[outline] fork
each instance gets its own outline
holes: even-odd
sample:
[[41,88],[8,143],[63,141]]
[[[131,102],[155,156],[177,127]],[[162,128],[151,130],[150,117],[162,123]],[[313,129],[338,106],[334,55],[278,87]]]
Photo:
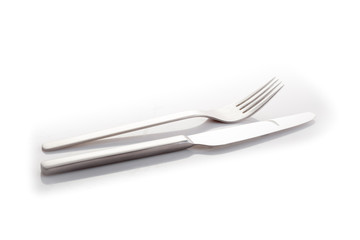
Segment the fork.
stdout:
[[285,85],[275,77],[260,88],[239,102],[234,103],[214,110],[206,111],[189,111],[172,114],[144,121],[133,123],[118,127],[91,133],[43,144],[42,149],[45,151],[51,151],[65,148],[84,143],[100,139],[130,132],[163,124],[190,118],[201,117],[207,118],[224,123],[231,123],[240,121],[253,115],[259,110]]

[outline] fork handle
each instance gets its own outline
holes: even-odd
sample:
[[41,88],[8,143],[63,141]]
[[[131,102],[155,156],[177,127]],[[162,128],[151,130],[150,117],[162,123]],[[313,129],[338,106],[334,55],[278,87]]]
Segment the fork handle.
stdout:
[[139,158],[156,155],[164,153],[182,150],[190,147],[194,145],[190,139],[182,135],[172,137],[124,146],[115,147],[107,149],[95,151],[67,157],[43,161],[41,164],[41,170],[44,175],[49,175],[92,167]]
[[183,112],[164,116],[148,120],[130,124],[114,128],[104,130],[86,134],[78,136],[60,140],[46,143],[42,146],[43,151],[51,151],[65,148],[84,143],[113,136],[151,127],[163,124],[181,120],[189,118],[200,117],[208,117],[203,113],[195,111],[186,111],[188,112]]

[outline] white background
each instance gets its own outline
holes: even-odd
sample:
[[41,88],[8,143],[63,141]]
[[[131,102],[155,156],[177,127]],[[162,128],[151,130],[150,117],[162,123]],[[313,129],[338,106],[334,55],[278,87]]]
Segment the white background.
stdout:
[[[0,239],[284,239],[360,239],[360,173],[358,144],[360,58],[359,11],[358,1],[195,1],[0,1],[1,160]],[[184,133],[189,134],[225,126],[198,119],[133,133],[113,141],[53,154],[43,154],[40,147],[43,142],[186,110],[215,108],[240,99],[275,75],[286,85],[254,118],[260,120],[306,111],[317,113],[316,121],[304,127],[230,147],[208,151],[195,149],[108,166],[49,177],[41,176],[39,164],[43,160],[94,148],[136,142]]]

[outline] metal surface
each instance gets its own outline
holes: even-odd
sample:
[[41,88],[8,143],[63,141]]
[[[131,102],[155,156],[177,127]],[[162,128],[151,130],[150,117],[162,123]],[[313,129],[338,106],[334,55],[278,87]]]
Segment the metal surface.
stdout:
[[43,174],[47,175],[70,171],[113,163],[160,154],[162,153],[178,151],[191,147],[193,144],[186,136],[176,136],[172,137],[125,146],[114,147],[107,149],[80,154],[67,157],[44,161],[41,164],[41,169]]
[[261,121],[249,124],[246,124],[234,127],[229,127],[225,128],[192,135],[188,136],[188,137],[194,144],[199,145],[209,146],[211,147],[225,145],[242,141],[265,135],[283,130],[297,126],[310,121],[316,116],[312,113],[308,112],[309,113],[304,113],[278,118],[265,121]]
[[178,136],[157,140],[130,145],[111,148],[103,150],[86,153],[63,158],[44,161],[41,163],[42,173],[48,175],[102,165],[154,155],[186,149],[195,145],[216,146],[224,145],[242,141],[269,134],[300,125],[310,121],[316,116],[312,113],[302,113],[285,117],[264,121],[226,128],[188,136]]
[[274,78],[259,89],[241,101],[223,107],[215,110],[207,111],[189,111],[165,116],[122,126],[114,128],[95,132],[74,137],[43,144],[42,149],[45,151],[51,151],[65,148],[83,143],[117,135],[134,131],[167,123],[190,118],[201,117],[209,118],[220,122],[229,123],[236,122],[251,116],[264,106],[283,86],[282,82],[275,78]]

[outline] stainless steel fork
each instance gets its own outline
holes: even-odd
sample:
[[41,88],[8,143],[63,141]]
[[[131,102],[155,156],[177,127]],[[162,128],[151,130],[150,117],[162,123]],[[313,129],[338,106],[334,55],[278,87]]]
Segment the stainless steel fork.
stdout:
[[45,143],[42,147],[44,151],[49,151],[61,149],[80,144],[104,138],[113,136],[138,130],[163,124],[190,118],[201,117],[209,118],[219,122],[228,123],[236,122],[251,116],[259,110],[283,87],[283,83],[276,78],[273,78],[259,89],[241,101],[214,110],[206,111],[189,111],[168,115],[161,117],[139,122],[105,130],[95,132],[53,142]]

